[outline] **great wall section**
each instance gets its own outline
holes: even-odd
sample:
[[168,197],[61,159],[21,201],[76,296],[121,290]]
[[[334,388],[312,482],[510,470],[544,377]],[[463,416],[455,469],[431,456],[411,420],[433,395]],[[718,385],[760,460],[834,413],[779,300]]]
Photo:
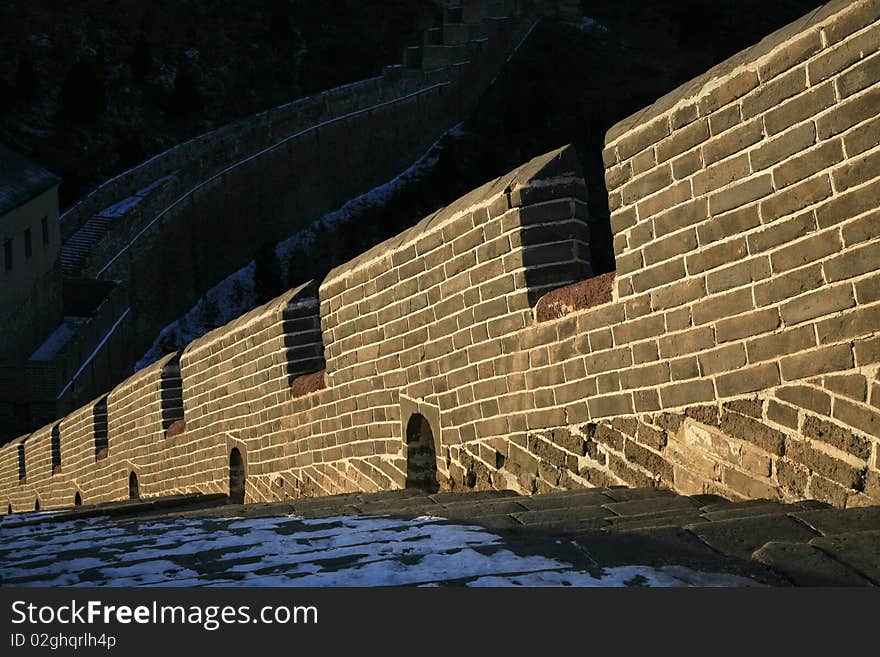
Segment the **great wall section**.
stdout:
[[[414,487],[455,491],[509,489],[522,493],[620,485],[665,488],[684,494],[716,494],[729,499],[818,500],[840,508],[880,504],[880,121],[880,2],[834,0],[610,129],[604,152],[617,274],[591,278],[584,182],[572,149],[561,147],[483,186],[332,272],[317,286],[309,282],[156,362],[66,417],[0,448],[0,501],[3,513],[188,493],[218,493],[253,502]],[[170,277],[189,277],[179,252],[156,250],[150,264],[163,297]],[[330,125],[304,142],[314,157],[339,157]],[[261,169],[234,182],[227,173],[216,178],[216,186],[252,185],[271,194],[273,182]],[[197,248],[219,249],[209,232],[173,238]],[[441,104],[454,101],[438,92],[426,95]]]
[[129,374],[163,327],[190,309],[207,290],[250,261],[263,244],[280,242],[355,197],[394,178],[422,155],[439,137],[460,122],[532,28],[538,16],[531,3],[514,0],[472,0],[444,9],[444,25],[426,30],[421,44],[405,49],[403,63],[386,67],[382,75],[304,98],[236,122],[185,142],[105,182],[61,215],[62,270],[67,280],[119,284],[123,305],[115,304],[112,318],[102,323],[107,338],[94,360],[95,376],[77,372],[66,392],[66,407],[73,408],[110,384]]

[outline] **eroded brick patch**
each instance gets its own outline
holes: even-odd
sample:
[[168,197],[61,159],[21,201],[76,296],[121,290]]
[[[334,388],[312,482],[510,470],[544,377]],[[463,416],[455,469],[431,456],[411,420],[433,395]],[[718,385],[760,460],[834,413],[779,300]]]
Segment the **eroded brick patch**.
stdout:
[[539,300],[536,307],[536,318],[538,322],[542,322],[560,318],[579,310],[583,310],[607,303],[613,300],[613,288],[616,272],[610,272],[554,290],[542,296]]
[[176,436],[181,435],[185,432],[186,426],[186,421],[181,419],[173,422],[166,432],[166,437],[171,438]]
[[321,370],[316,372],[299,376],[294,379],[291,385],[291,398],[297,398],[326,388],[325,370]]

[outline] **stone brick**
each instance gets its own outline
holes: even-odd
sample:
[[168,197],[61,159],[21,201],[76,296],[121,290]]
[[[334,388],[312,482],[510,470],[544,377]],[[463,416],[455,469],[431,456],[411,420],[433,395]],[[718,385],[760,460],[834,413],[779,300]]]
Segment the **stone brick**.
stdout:
[[768,308],[723,320],[716,323],[716,339],[719,344],[757,335],[775,330],[780,324],[780,317],[777,308]]
[[818,146],[786,161],[773,169],[774,182],[778,190],[805,179],[812,175],[844,160],[843,142],[838,139],[823,142]]
[[659,451],[666,447],[667,441],[667,437],[665,433],[646,424],[640,423],[636,435],[638,442],[655,450]]
[[852,158],[844,165],[836,169],[833,174],[835,189],[839,192],[841,192],[868,181],[880,175],[880,151],[875,151],[856,158]]
[[805,61],[822,49],[821,35],[817,29],[789,40],[784,46],[780,48],[759,67],[759,73],[762,81],[768,81],[783,72]]
[[805,441],[788,437],[785,442],[785,453],[787,458],[805,466],[826,478],[850,489],[860,488],[863,484],[863,476],[860,470],[843,461],[811,447]]
[[726,434],[757,446],[766,452],[779,456],[785,453],[786,435],[782,432],[772,428],[757,420],[734,412],[725,412],[721,417],[719,427]]
[[780,310],[781,316],[786,325],[790,326],[805,321],[829,315],[854,306],[855,302],[850,285],[823,288],[799,298],[783,304]]
[[624,438],[623,434],[607,424],[601,423],[588,426],[588,432],[589,438],[603,444],[616,451],[620,452],[623,450]]
[[742,262],[710,272],[706,278],[706,286],[709,294],[715,294],[765,279],[771,275],[771,268],[769,258],[765,256],[742,261]]
[[748,235],[749,253],[755,253],[762,252],[804,236],[818,229],[813,211],[806,211],[786,220],[777,222],[762,231]]
[[691,327],[692,325],[689,308],[685,307],[668,312],[665,314],[667,330],[669,332],[681,330]]
[[588,400],[588,405],[591,417],[597,418],[628,414],[634,412],[631,393],[622,393],[616,394],[593,397]]
[[758,211],[758,204],[752,204],[712,218],[712,221],[701,223],[697,228],[700,244],[705,245],[728,237],[745,233],[750,229],[756,227],[761,223]]
[[777,499],[781,496],[775,486],[766,481],[749,476],[726,465],[723,469],[722,482],[734,491],[747,498],[752,499]]
[[648,198],[639,202],[637,205],[638,213],[640,218],[646,218],[651,217],[677,205],[684,203],[692,198],[692,193],[690,181],[683,180]]
[[663,116],[631,132],[618,141],[616,145],[619,156],[622,161],[628,159],[639,152],[652,145],[669,135],[669,117]]
[[[860,431],[872,436],[880,437],[880,413],[862,406],[855,404],[843,399],[837,399],[834,404],[833,413],[834,418]],[[866,459],[868,458],[869,447],[865,446],[864,450],[856,455]]]
[[631,440],[626,440],[624,447],[624,454],[627,461],[641,466],[650,472],[660,476],[661,480],[666,481],[672,481],[673,478],[672,465],[661,456]]
[[672,160],[671,164],[673,171],[673,175],[676,180],[681,180],[689,176],[699,170],[703,167],[702,155],[699,149],[695,149]]
[[[870,52],[872,45],[870,41],[873,31],[875,40],[877,30],[872,30],[865,34],[832,48],[828,49],[808,64],[811,83],[816,84],[831,77],[859,60],[865,52]],[[833,26],[829,26],[825,31],[833,30]]]
[[664,162],[677,155],[681,154],[708,139],[709,135],[708,121],[704,119],[692,123],[674,132],[666,139],[660,142],[657,146],[657,162]]
[[715,193],[709,197],[709,208],[711,216],[717,215],[767,196],[773,192],[771,174],[765,174],[738,183]]
[[780,276],[774,277],[767,281],[754,286],[754,296],[759,308],[786,299],[794,297],[807,291],[817,289],[824,284],[821,265],[817,264],[812,266],[800,268]]
[[824,263],[823,268],[829,282],[835,282],[861,275],[877,269],[877,263],[880,263],[880,242],[874,242],[862,247],[850,250]]
[[876,117],[876,108],[880,103],[880,86],[840,103],[837,107],[817,119],[817,134],[820,139],[827,139],[844,131],[861,122]]
[[831,411],[831,399],[828,394],[818,389],[808,385],[794,385],[777,389],[776,396],[780,399],[789,402],[798,407],[813,411],[825,415],[830,415]]
[[654,168],[657,164],[657,159],[656,148],[652,147],[644,150],[630,160],[633,170],[633,174],[639,175]]
[[621,386],[625,389],[639,388],[649,386],[655,386],[670,381],[670,372],[668,363],[657,363],[641,367],[633,367],[621,373],[620,378]]
[[656,237],[661,237],[676,230],[702,222],[708,218],[708,201],[704,198],[699,198],[658,215],[653,218],[654,233]]
[[805,353],[786,357],[781,360],[781,368],[783,379],[790,381],[825,373],[845,370],[854,367],[852,348],[847,344],[821,348]]
[[700,273],[720,266],[742,260],[748,254],[746,240],[743,236],[729,241],[719,243],[688,255],[686,261],[688,271],[691,275]]
[[747,153],[743,153],[735,158],[714,164],[695,175],[692,182],[694,195],[701,196],[725,186],[735,181],[748,177],[750,174],[749,157]]
[[698,104],[701,116],[705,116],[741,97],[753,89],[758,85],[758,79],[755,71],[745,70],[727,79],[699,99]]
[[634,290],[639,293],[647,291],[686,277],[684,262],[684,258],[678,258],[647,268],[643,269],[634,274],[632,281]]
[[593,354],[586,359],[586,366],[588,373],[593,374],[613,370],[617,370],[629,367],[632,363],[631,351],[627,346]]
[[815,86],[806,92],[767,112],[764,116],[764,122],[769,135],[775,135],[792,126],[832,106],[835,102],[835,94],[832,82],[830,81],[821,85]]
[[767,389],[780,383],[779,369],[776,363],[762,363],[762,364],[738,370],[728,374],[721,375],[716,378],[716,386],[719,397],[730,396]]
[[709,123],[712,136],[719,134],[741,122],[742,118],[741,108],[739,104],[734,105],[730,105],[716,112],[709,116]]
[[868,211],[876,209],[876,199],[880,193],[880,178],[877,181],[856,189],[850,190],[842,194],[837,195],[817,208],[816,212],[818,225],[822,228],[829,227]]
[[746,365],[746,350],[742,344],[736,344],[727,346],[700,354],[698,358],[700,370],[702,376],[709,376],[723,372],[729,372]]
[[725,411],[730,411],[760,419],[763,414],[763,402],[755,398],[747,398],[743,399],[738,399],[724,402],[722,406]]
[[665,287],[650,292],[651,309],[656,310],[672,308],[680,306],[705,296],[706,292],[706,286],[705,279],[701,278],[693,278]]
[[665,335],[658,340],[659,351],[662,358],[670,358],[692,353],[713,347],[715,343],[713,330],[709,327],[700,327],[683,332]]
[[650,195],[666,187],[672,183],[672,168],[669,164],[656,168],[624,185],[621,191],[624,204],[629,205]]
[[641,364],[658,360],[659,356],[657,343],[654,339],[638,343],[632,345],[633,359],[634,364]]
[[665,322],[662,315],[655,315],[624,323],[612,328],[615,342],[619,345],[621,345],[662,334],[665,330]]
[[788,492],[793,495],[801,498],[806,497],[806,491],[809,481],[809,471],[804,467],[786,460],[778,459],[776,465],[776,475],[781,487]]
[[803,424],[802,433],[805,437],[813,439],[829,444],[858,458],[866,460],[871,456],[871,443],[866,438],[855,434],[851,431],[830,422],[807,414]]
[[[812,179],[806,180],[783,191],[779,191],[761,203],[761,214],[765,223],[769,223],[783,216],[788,215],[815,204],[831,196],[832,190],[830,178],[826,173]],[[798,174],[791,174],[795,179]],[[777,187],[782,186],[777,182]]]
[[792,244],[771,254],[771,262],[774,272],[784,272],[821,259],[842,249],[842,245],[838,232],[827,230]]
[[632,166],[630,162],[626,162],[621,165],[609,168],[605,172],[605,181],[607,190],[610,192],[616,189],[631,179],[633,175]]
[[663,407],[677,407],[700,402],[708,401],[714,399],[715,395],[714,387],[711,381],[705,380],[694,380],[678,383],[674,383],[660,388],[659,390]]
[[816,137],[815,123],[809,122],[800,125],[773,138],[768,140],[755,149],[751,150],[749,154],[752,170],[756,172],[763,170],[779,162],[796,153],[800,152],[815,143]]
[[611,225],[612,231],[615,235],[633,226],[637,223],[637,217],[635,207],[625,209],[617,210],[611,213]]
[[790,429],[798,430],[798,411],[794,408],[771,399],[768,404],[767,413],[767,419],[778,424],[785,426]]
[[[866,122],[860,126],[848,132],[844,137],[844,142],[847,153],[851,158],[855,156],[871,149],[880,144],[880,116]],[[672,167],[675,168],[674,162]]]
[[764,137],[763,126],[761,120],[757,118],[737,126],[708,142],[703,147],[703,159],[707,166],[744,150],[748,147],[757,143]]
[[711,297],[694,305],[692,311],[694,324],[699,325],[714,321],[720,318],[738,314],[753,309],[752,291],[745,288]]
[[744,119],[748,119],[764,112],[770,108],[777,106],[787,99],[805,90],[807,86],[806,67],[799,67],[761,85],[752,93],[742,100],[742,114]]
[[678,381],[695,378],[700,375],[698,359],[694,356],[675,359],[670,362],[670,370],[673,381]]
[[644,261],[646,265],[652,265],[657,263],[693,250],[697,249],[697,238],[695,229],[689,229],[666,237],[656,241],[646,246],[643,250]]
[[695,102],[680,107],[673,111],[670,118],[671,126],[673,130],[677,130],[694,121],[698,118],[698,108]]

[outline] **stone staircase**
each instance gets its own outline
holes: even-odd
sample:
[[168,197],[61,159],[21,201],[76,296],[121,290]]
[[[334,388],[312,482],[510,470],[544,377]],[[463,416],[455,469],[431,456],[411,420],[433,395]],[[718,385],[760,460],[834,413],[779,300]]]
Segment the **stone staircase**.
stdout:
[[174,178],[176,171],[155,181],[149,185],[137,191],[131,196],[119,201],[95,214],[67,238],[62,244],[60,257],[63,276],[67,278],[75,278],[80,276],[82,268],[92,249],[108,232],[112,227],[113,223],[135,207],[142,201],[160,190]]
[[[467,0],[463,2],[453,1],[444,4],[442,24],[425,30],[421,44],[404,48],[401,67],[387,67],[385,74],[409,75],[450,67],[466,66],[479,57],[489,41],[492,31],[513,20],[519,9],[515,0]],[[402,67],[403,71],[395,70]]]
[[[514,24],[520,8],[515,0],[462,0],[442,3],[444,7],[442,25],[425,31],[422,43],[405,48],[402,57],[402,63],[385,67],[382,75],[391,80],[402,79],[425,83],[426,73],[439,73],[443,69],[467,67],[483,54],[493,34],[500,35]],[[80,277],[91,253],[94,249],[125,215],[133,211],[148,196],[160,190],[182,170],[178,169],[129,196],[118,201],[91,216],[64,240],[61,249],[61,263],[63,275],[69,278]],[[181,169],[186,169],[188,165],[184,163]]]
[[[787,504],[765,500],[734,502],[712,495],[683,496],[658,488],[603,488],[521,496],[511,491],[430,494],[415,490],[347,494],[279,503],[223,505],[223,496],[192,495],[122,502],[52,515],[30,513],[4,517],[0,525],[0,584],[118,583],[112,573],[148,573],[142,584],[224,582],[245,576],[255,583],[339,585],[335,575],[356,578],[367,568],[379,569],[378,583],[482,584],[501,581],[617,585],[624,572],[628,586],[673,577],[670,584],[880,586],[880,506],[840,510],[812,500]],[[466,549],[490,558],[479,568],[470,561],[460,570],[432,570],[427,564],[459,559]],[[151,561],[158,559],[170,570],[163,571]],[[186,577],[173,569],[186,569]]]

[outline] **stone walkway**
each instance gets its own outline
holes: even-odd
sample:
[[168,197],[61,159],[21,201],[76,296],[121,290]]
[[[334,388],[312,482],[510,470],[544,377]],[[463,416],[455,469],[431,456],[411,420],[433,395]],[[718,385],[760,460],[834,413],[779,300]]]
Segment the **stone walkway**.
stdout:
[[251,586],[259,585],[292,586],[457,585],[480,586],[636,586],[880,585],[880,507],[840,510],[811,500],[788,505],[762,500],[733,503],[714,496],[680,496],[661,489],[614,488],[571,491],[524,497],[508,491],[427,494],[412,490],[336,496],[270,504],[226,505],[224,496],[186,496],[83,508],[67,513],[6,515],[0,523],[0,583],[4,586],[54,585]]

